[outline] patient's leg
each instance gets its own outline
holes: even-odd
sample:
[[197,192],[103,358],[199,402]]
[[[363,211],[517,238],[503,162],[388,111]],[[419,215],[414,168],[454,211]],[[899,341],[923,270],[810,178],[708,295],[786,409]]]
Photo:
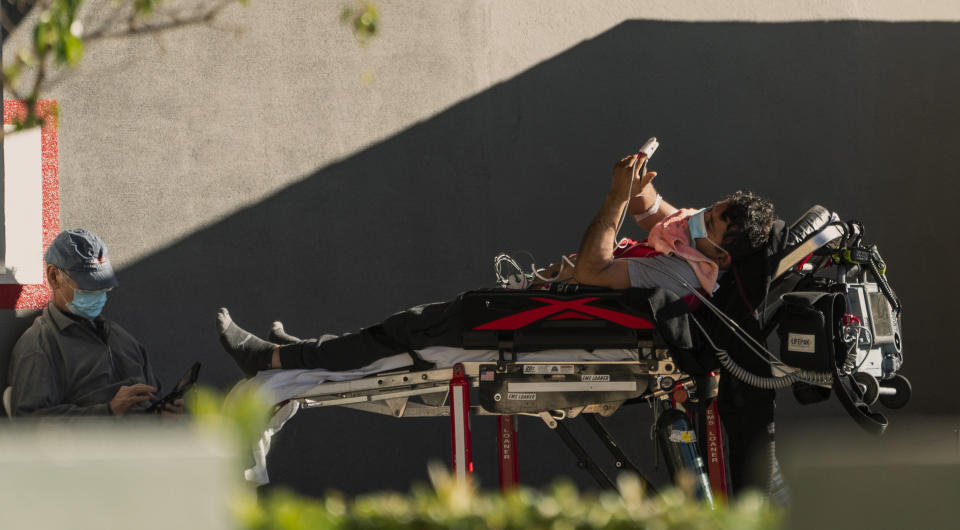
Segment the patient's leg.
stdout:
[[268,339],[271,342],[279,345],[296,343],[303,340],[299,338],[286,333],[282,322],[278,321],[274,321]]
[[420,306],[395,314],[379,324],[337,338],[304,340],[293,344],[284,344],[279,346],[279,359],[283,369],[318,368],[337,371],[356,369],[370,364],[379,359],[432,346],[462,347],[463,326],[459,298],[453,301]]
[[221,344],[224,348],[234,359],[246,375],[252,376],[261,370],[270,369],[272,356],[277,346],[270,342],[265,341],[241,328],[235,324],[226,308],[220,308],[217,317],[217,327]]

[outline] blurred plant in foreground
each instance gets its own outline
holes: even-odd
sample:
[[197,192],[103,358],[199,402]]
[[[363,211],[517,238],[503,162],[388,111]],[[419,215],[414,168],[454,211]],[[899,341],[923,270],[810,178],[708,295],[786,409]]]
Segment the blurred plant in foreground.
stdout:
[[253,444],[259,439],[269,418],[272,407],[253,391],[249,390],[232,392],[228,397],[208,388],[199,388],[194,394],[189,408],[193,415],[194,420],[200,427],[220,430],[227,433],[231,440],[236,442],[241,451],[248,453]]
[[387,492],[361,496],[351,501],[338,494],[328,494],[324,500],[307,499],[288,492],[279,492],[270,496],[240,521],[243,529],[258,530],[389,528],[400,529],[623,529],[631,528],[686,529],[771,529],[780,527],[780,515],[758,494],[748,495],[731,504],[722,504],[714,509],[693,499],[678,489],[667,490],[653,499],[644,496],[640,482],[634,475],[622,474],[618,483],[621,493],[581,494],[572,483],[564,481],[556,483],[545,491],[517,488],[505,493],[480,491],[468,481],[455,481],[442,465],[430,464],[431,487],[418,486],[409,494]]
[[[370,528],[406,529],[626,529],[630,528],[685,529],[773,529],[781,526],[781,514],[760,494],[748,494],[729,504],[721,502],[714,510],[677,488],[667,490],[652,498],[645,495],[641,481],[634,475],[621,474],[618,481],[619,492],[581,494],[572,483],[561,481],[544,491],[520,487],[505,493],[481,491],[470,481],[456,481],[443,465],[436,462],[428,465],[431,486],[417,485],[409,493],[385,492],[359,496],[353,499],[334,492],[321,499],[309,498],[279,490],[257,503],[251,488],[238,494],[235,509],[239,527],[249,530],[349,529]],[[202,426],[213,427],[231,432],[237,443],[249,450],[262,431],[270,409],[253,393],[229,395],[229,407],[221,408],[222,398],[211,391],[199,391],[195,401],[196,421]]]

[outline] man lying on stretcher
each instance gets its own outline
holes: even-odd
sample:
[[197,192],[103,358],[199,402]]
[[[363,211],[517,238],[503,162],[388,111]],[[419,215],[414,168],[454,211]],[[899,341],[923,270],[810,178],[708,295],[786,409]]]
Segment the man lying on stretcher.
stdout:
[[[739,191],[701,210],[675,208],[661,198],[652,185],[656,172],[640,173],[646,154],[625,156],[614,166],[611,187],[601,208],[588,227],[581,244],[575,267],[560,263],[549,266],[545,273],[559,281],[618,289],[633,287],[666,289],[681,297],[691,294],[685,284],[698,287],[705,293],[714,293],[719,272],[765,245],[775,217],[771,203],[749,192]],[[463,328],[459,298],[452,301],[419,306],[394,315],[379,324],[335,338],[300,340],[286,340],[281,329],[275,328],[270,341],[263,340],[237,326],[225,308],[219,310],[217,321],[221,344],[248,376],[267,369],[304,369],[349,370],[362,367],[382,358],[434,346],[462,346]],[[624,248],[617,247],[617,230],[624,208],[649,235],[647,241]]]

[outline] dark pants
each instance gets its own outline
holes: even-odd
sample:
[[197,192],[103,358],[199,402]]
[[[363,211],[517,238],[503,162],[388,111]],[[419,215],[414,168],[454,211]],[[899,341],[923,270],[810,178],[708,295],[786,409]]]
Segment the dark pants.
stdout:
[[719,412],[728,438],[727,466],[730,486],[735,495],[749,489],[755,490],[765,494],[778,504],[785,505],[789,503],[789,492],[780,470],[775,451],[775,391],[755,388],[737,380],[729,374],[722,374],[718,397]]
[[329,340],[310,339],[287,345],[283,345],[279,348],[281,364],[286,369],[313,369],[317,368],[338,371],[357,369],[370,364],[379,359],[432,346],[462,347],[463,323],[461,315],[461,301],[459,297],[451,301],[419,306],[393,315],[379,324]]

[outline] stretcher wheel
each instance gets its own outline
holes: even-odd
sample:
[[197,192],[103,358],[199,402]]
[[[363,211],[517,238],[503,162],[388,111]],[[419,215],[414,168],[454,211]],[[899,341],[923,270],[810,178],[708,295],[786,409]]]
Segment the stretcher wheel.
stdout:
[[910,382],[904,376],[897,375],[892,378],[883,382],[883,387],[896,389],[895,394],[881,394],[879,400],[886,408],[893,409],[898,409],[904,406],[909,400],[912,394],[912,388]]
[[871,406],[875,404],[878,399],[880,392],[880,387],[879,383],[875,377],[865,372],[856,372],[853,376],[854,380],[862,387],[864,393],[862,400],[866,405]]

